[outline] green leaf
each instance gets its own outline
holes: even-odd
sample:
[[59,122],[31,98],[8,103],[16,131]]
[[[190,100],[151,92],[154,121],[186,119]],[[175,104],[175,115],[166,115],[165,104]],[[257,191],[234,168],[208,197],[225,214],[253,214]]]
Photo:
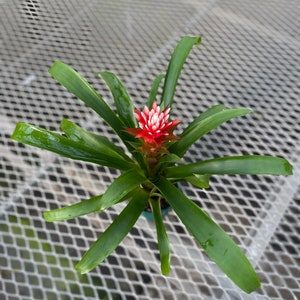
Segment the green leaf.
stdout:
[[122,136],[123,131],[125,127],[124,125],[103,99],[87,81],[82,77],[73,69],[69,66],[57,60],[49,70],[49,72],[53,77],[55,79],[69,91],[84,102],[84,103],[90,107],[101,116],[106,123],[110,125],[117,134]]
[[46,221],[49,222],[59,221],[72,219],[81,216],[96,212],[98,212],[99,206],[99,204],[102,198],[102,194],[94,197],[90,199],[84,200],[78,203],[70,205],[65,207],[44,212],[43,215]]
[[165,78],[165,74],[162,73],[158,75],[154,80],[151,87],[148,98],[147,105],[148,108],[151,108],[153,104],[157,99],[156,100],[158,90],[162,80]]
[[83,129],[79,126],[72,122],[66,119],[63,119],[60,126],[61,130],[66,134],[68,138],[78,143],[97,150],[97,152],[101,152],[116,158],[118,159],[122,158],[129,161],[132,160],[125,153],[123,149],[117,146],[105,137],[89,132]]
[[[61,221],[71,219],[92,213],[98,213],[102,211],[101,207],[102,207],[102,195],[98,195],[89,199],[84,200],[78,203],[73,204],[68,206],[52,210],[46,211],[42,214],[47,222]],[[133,194],[135,194],[136,190],[133,190],[117,201],[115,204],[131,199]]]
[[221,104],[217,104],[209,108],[194,119],[182,133],[181,135],[183,136],[187,134],[190,130],[200,122],[205,119],[221,111],[225,110],[225,106]]
[[158,164],[165,166],[165,165],[169,164],[173,164],[177,163],[181,164],[185,162],[181,159],[181,158],[174,154],[170,153],[171,154],[167,154],[161,157]]
[[251,174],[278,175],[292,175],[292,167],[288,161],[282,158],[269,156],[264,156],[254,155],[252,156],[230,156],[219,158],[178,166],[166,168],[165,173],[166,177],[171,178],[184,178],[196,174],[227,174],[231,175],[236,174]]
[[23,123],[17,123],[15,130],[12,135],[11,138],[19,142],[34,146],[43,149],[53,152],[72,159],[86,161],[94,163],[101,165],[123,170],[126,170],[133,167],[133,163],[122,158],[117,158],[106,153],[101,153],[97,151],[97,149],[88,147],[85,145],[80,144],[61,135],[29,124]]
[[[126,142],[135,140],[131,135],[127,134],[124,130],[126,126],[121,120],[111,109],[103,99],[87,81],[83,78],[74,70],[69,66],[61,62],[56,61],[49,71],[52,76],[72,93],[90,107],[101,116],[106,123],[118,134],[126,146],[131,151],[133,150],[131,146]],[[142,160],[138,157],[135,157],[140,161]]]
[[121,242],[129,232],[146,206],[148,194],[141,189],[139,189],[124,209],[116,218],[113,222],[91,247],[84,255],[79,263],[75,267],[78,273],[83,274],[88,272],[94,268],[99,264],[105,260],[116,248]]
[[162,156],[157,164],[153,169],[153,174],[158,174],[160,170],[162,170],[168,166],[173,165],[176,163],[180,164],[184,163],[183,160],[174,154],[168,154],[163,156]]
[[104,210],[120,201],[123,198],[147,180],[145,176],[141,174],[135,169],[131,169],[121,174],[118,178],[114,180],[103,195],[100,203],[99,210]]
[[200,44],[201,40],[201,37],[184,36],[179,42],[173,52],[169,63],[164,84],[161,102],[161,109],[164,109],[166,107],[172,107],[173,99],[177,83],[181,70],[186,59],[192,47],[197,44]]
[[223,123],[231,119],[236,117],[243,116],[251,112],[251,110],[247,108],[239,108],[235,109],[230,109],[222,110],[202,119],[200,122],[196,122],[194,126],[189,127],[180,135],[180,139],[173,144],[169,147],[169,151],[181,157],[182,157],[191,145],[200,138]]
[[201,188],[205,189],[209,188],[209,180],[211,176],[212,175],[206,174],[201,175],[197,174],[192,175],[194,176],[190,176],[183,178],[183,179],[195,186]]
[[119,117],[128,128],[132,128],[137,126],[137,122],[134,116],[134,108],[133,103],[125,87],[118,77],[114,74],[107,71],[97,73],[97,75],[100,75],[106,83],[112,93],[117,110]]
[[150,198],[150,202],[156,226],[158,245],[159,250],[160,254],[161,267],[161,271],[163,275],[168,275],[170,271],[170,248],[168,236],[163,222],[161,211],[160,202],[156,199],[154,199]]
[[124,131],[126,127],[124,123],[120,119],[111,109],[99,94],[95,91],[93,87],[74,70],[69,66],[57,60],[50,69],[49,72],[55,79],[77,97],[85,103],[101,116],[106,123],[116,132],[129,150],[141,166],[143,166],[144,162],[142,157],[140,153],[134,151],[130,143],[135,141],[134,137]]
[[202,247],[206,253],[220,268],[234,283],[247,293],[249,293],[260,287],[260,283],[258,277],[246,256],[242,251],[226,233],[223,229],[216,224],[203,210],[183,194],[171,183],[166,179],[162,177],[155,185],[160,190],[188,230]]

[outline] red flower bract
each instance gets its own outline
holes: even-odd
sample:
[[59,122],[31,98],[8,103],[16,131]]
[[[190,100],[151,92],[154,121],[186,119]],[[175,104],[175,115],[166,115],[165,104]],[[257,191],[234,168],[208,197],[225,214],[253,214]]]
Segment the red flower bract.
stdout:
[[131,134],[143,141],[143,148],[146,148],[152,152],[153,152],[162,146],[166,142],[177,139],[177,138],[173,133],[173,131],[180,122],[179,120],[168,121],[169,117],[170,108],[166,108],[162,111],[160,111],[160,107],[154,102],[151,109],[145,106],[143,112],[135,108],[135,116],[139,124],[139,128],[128,128],[126,131]]

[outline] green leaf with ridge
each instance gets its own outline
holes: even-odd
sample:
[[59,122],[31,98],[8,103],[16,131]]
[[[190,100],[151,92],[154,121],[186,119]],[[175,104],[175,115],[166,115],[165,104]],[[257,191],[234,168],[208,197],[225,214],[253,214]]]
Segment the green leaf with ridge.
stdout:
[[103,194],[99,208],[99,210],[104,210],[113,205],[117,203],[123,198],[138,187],[147,180],[145,176],[135,169],[131,169],[123,173],[111,183],[104,194]]
[[92,213],[97,212],[98,212],[99,207],[101,199],[102,199],[102,195],[100,195],[71,205],[56,209],[52,210],[46,211],[43,213],[44,219],[48,222],[67,220],[71,219]]
[[99,152],[111,155],[112,157],[116,157],[118,159],[122,158],[129,161],[132,160],[125,153],[123,149],[117,146],[107,138],[91,132],[87,131],[83,129],[79,126],[72,122],[64,118],[61,123],[60,127],[62,131],[66,134],[68,138],[76,142],[96,150]]
[[165,172],[165,176],[169,178],[183,178],[197,174],[211,174],[209,175],[217,174],[221,175],[226,174],[230,175],[241,174],[247,174],[252,175],[256,174],[269,175],[283,175],[287,176],[292,174],[292,166],[287,160],[279,157],[254,155],[248,156],[229,156],[213,159],[172,167],[166,168]]
[[144,209],[146,205],[148,197],[148,193],[147,193],[140,188],[133,196],[127,205],[123,210],[115,219],[111,225],[104,231],[97,240],[84,255],[80,261],[75,267],[78,273],[83,274],[88,272],[93,269],[107,258],[117,247],[126,236],[132,228],[140,215]]
[[160,85],[162,81],[165,77],[165,74],[162,73],[158,75],[154,80],[151,87],[148,98],[147,105],[148,108],[151,108],[154,102],[157,101],[157,93]]
[[243,252],[226,233],[223,229],[219,226],[198,206],[177,189],[176,187],[165,178],[161,177],[155,184],[156,186],[167,200],[188,230],[195,238],[197,242],[201,245],[205,252],[234,283],[247,293],[249,293],[259,288],[260,282],[258,277],[251,264]]
[[70,92],[80,99],[102,117],[105,122],[119,135],[122,136],[125,127],[122,121],[115,114],[104,100],[88,82],[80,75],[73,69],[69,66],[57,60],[49,70],[49,73],[62,85]]
[[[48,222],[62,221],[72,219],[92,213],[98,213],[102,211],[101,206],[102,195],[98,195],[89,199],[83,200],[80,202],[63,207],[46,211],[43,213],[44,219]],[[137,191],[133,190],[133,191],[127,194],[122,198],[118,200],[114,205],[127,200],[129,201],[135,193]]]
[[157,237],[158,243],[158,247],[160,254],[161,267],[161,271],[163,275],[168,275],[170,271],[170,258],[171,260],[170,252],[170,248],[168,236],[163,222],[161,211],[160,202],[156,199],[151,199],[150,197],[150,202],[156,226]]
[[194,174],[194,175],[183,178],[182,180],[184,180],[188,182],[197,187],[205,189],[209,188],[209,180],[211,176],[212,175],[207,174],[203,174],[199,175],[200,174]]
[[192,144],[200,138],[212,130],[219,126],[225,122],[237,117],[243,116],[251,112],[251,110],[247,108],[237,108],[235,109],[228,109],[222,110],[211,115],[206,117],[198,122],[196,122],[194,126],[189,127],[185,130],[183,132],[179,137],[180,139],[178,140],[168,148],[170,152],[182,157]]
[[187,133],[195,126],[200,122],[205,119],[212,116],[213,115],[226,109],[224,105],[221,104],[217,104],[209,108],[203,112],[190,123],[187,128],[183,131],[181,135],[183,136]]
[[154,169],[153,167],[153,174],[156,174],[160,172],[160,170],[162,170],[168,166],[173,165],[175,165],[175,163],[181,164],[185,162],[180,158],[174,154],[167,154],[163,156],[162,156],[156,165]]
[[61,135],[36,126],[24,123],[17,123],[16,127],[11,137],[13,139],[19,142],[23,143],[53,152],[72,159],[86,161],[122,170],[126,170],[134,166],[132,161],[128,161],[123,158],[117,158],[106,153],[99,153],[97,149],[86,146],[65,137]]
[[121,81],[116,75],[111,72],[107,71],[99,72],[96,75],[100,75],[106,83],[110,90],[113,96],[114,102],[116,106],[119,117],[128,128],[132,128],[137,126],[137,122],[134,116],[134,107],[133,102],[130,97],[125,87]]
[[134,151],[130,143],[136,140],[133,136],[125,132],[126,126],[121,120],[113,111],[104,100],[88,82],[80,75],[73,69],[69,66],[57,60],[49,70],[49,73],[62,85],[68,90],[90,107],[101,116],[106,123],[110,126],[121,139],[129,150],[139,163],[140,165],[144,165],[143,159],[139,153]]
[[178,43],[173,52],[171,56],[166,74],[161,101],[161,109],[172,106],[175,91],[179,76],[182,69],[183,65],[193,46],[200,44],[202,38],[198,36],[192,37],[194,36],[184,36]]
[[[43,212],[43,215],[46,221],[50,222],[67,220],[71,219],[92,213],[101,212],[101,207],[102,195],[98,195],[93,197],[71,205],[56,209]],[[127,194],[116,203],[115,204],[128,200],[130,200],[135,192],[135,190],[131,191],[133,192]]]

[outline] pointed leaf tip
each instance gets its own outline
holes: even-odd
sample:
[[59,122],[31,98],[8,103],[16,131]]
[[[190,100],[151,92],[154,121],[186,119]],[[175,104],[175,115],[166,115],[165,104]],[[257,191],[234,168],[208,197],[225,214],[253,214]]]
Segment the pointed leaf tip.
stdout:
[[193,46],[201,43],[201,37],[197,36],[183,36],[176,46],[171,56],[168,67],[164,83],[162,96],[161,101],[161,108],[172,107],[173,99],[178,79],[183,66]]

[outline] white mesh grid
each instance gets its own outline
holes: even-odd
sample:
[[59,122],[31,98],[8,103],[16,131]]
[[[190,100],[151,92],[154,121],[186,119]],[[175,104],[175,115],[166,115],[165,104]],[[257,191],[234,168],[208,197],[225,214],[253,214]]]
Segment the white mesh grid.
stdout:
[[[300,67],[299,60],[299,1],[229,1],[175,1],[137,1],[81,1],[1,0],[0,5],[0,249],[0,299],[240,299],[300,299],[299,224],[300,182],[299,153],[300,113],[299,90]],[[284,156],[294,164],[294,175],[288,178],[265,176],[214,176],[209,191],[198,190],[186,184],[180,187],[188,196],[207,211],[235,240],[245,251],[257,270],[263,286],[251,295],[247,295],[234,286],[203,253],[171,210],[165,219],[172,249],[172,267],[170,276],[165,277],[160,274],[154,224],[141,217],[130,234],[107,260],[89,274],[80,277],[74,270],[74,264],[124,207],[120,204],[99,215],[95,214],[66,222],[46,223],[42,217],[42,211],[64,206],[101,193],[117,175],[113,170],[91,164],[71,161],[40,150],[13,142],[9,138],[17,121],[24,121],[53,130],[58,130],[61,117],[67,117],[85,128],[101,133],[111,139],[115,138],[94,113],[55,82],[46,71],[55,59],[61,60],[73,66],[112,104],[108,89],[93,73],[106,69],[115,72],[125,83],[139,108],[144,104],[151,82],[155,75],[165,70],[170,54],[180,37],[185,34],[201,34],[203,38],[202,46],[193,48],[179,80],[173,112],[177,118],[184,120],[181,128],[206,108],[220,102],[229,107],[247,106],[253,109],[253,114],[227,123],[203,138],[194,145],[186,156],[187,162],[226,155],[263,154]]]

